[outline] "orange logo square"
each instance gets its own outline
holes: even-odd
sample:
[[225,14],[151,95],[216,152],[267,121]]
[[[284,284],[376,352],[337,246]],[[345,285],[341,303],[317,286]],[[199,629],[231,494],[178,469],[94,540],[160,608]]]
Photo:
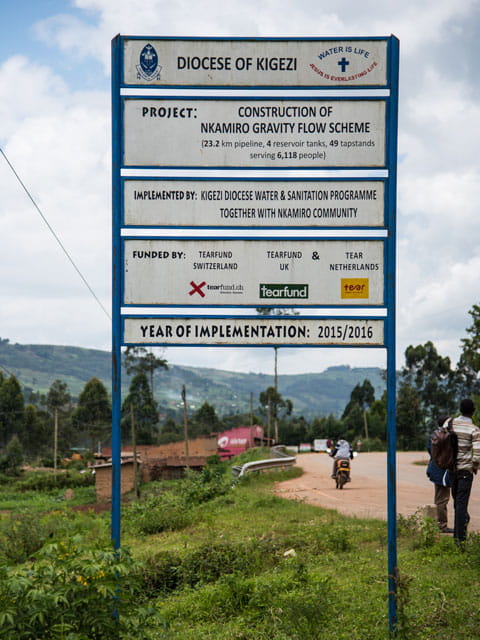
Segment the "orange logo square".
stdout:
[[341,278],[341,299],[347,299],[351,298],[354,299],[368,299],[369,295],[369,278]]

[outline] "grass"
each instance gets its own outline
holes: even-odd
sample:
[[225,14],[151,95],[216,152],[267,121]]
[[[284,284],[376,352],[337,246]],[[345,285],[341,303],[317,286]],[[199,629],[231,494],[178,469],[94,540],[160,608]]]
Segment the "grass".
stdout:
[[42,513],[47,511],[89,504],[95,504],[96,500],[95,487],[82,487],[73,489],[73,493],[71,499],[66,499],[66,489],[53,490],[48,492],[30,491],[20,492],[2,487],[0,490],[0,511],[32,513]]
[[[135,545],[135,553],[147,566],[154,567],[156,558],[161,576],[176,576],[172,586],[150,576],[153,586],[150,596],[168,623],[168,632],[163,630],[159,638],[208,640],[233,639],[305,640],[328,637],[383,640],[388,638],[387,524],[381,521],[349,518],[332,511],[281,498],[271,494],[274,480],[293,476],[298,470],[282,473],[248,477],[227,494],[194,508],[192,524],[180,530],[139,537],[125,536],[125,545]],[[399,523],[398,637],[414,640],[428,640],[436,634],[447,640],[461,640],[474,637],[479,620],[471,605],[479,591],[480,541],[472,536],[465,553],[458,552],[451,539],[436,533],[433,522],[413,518]]]
[[[226,489],[219,476],[214,474],[202,483],[197,477],[183,482],[154,483],[144,486],[140,505],[127,505],[122,510],[122,545],[131,550],[141,567],[145,600],[161,614],[162,628],[152,625],[148,638],[167,640],[312,640],[334,637],[339,640],[386,640],[391,637],[388,627],[387,527],[384,521],[349,518],[332,511],[278,497],[272,491],[275,481],[293,477],[299,469],[285,472],[253,475]],[[469,640],[478,636],[480,585],[480,536],[471,535],[463,551],[457,550],[452,539],[437,532],[433,521],[416,517],[398,519],[397,637],[406,640],[430,640],[433,636],[446,640]],[[67,523],[77,534],[80,526],[92,536],[97,516],[83,513],[68,523],[63,515],[62,533],[67,534]],[[104,529],[108,513],[101,522]],[[211,491],[212,482],[218,491]],[[179,518],[179,512],[189,516]]]

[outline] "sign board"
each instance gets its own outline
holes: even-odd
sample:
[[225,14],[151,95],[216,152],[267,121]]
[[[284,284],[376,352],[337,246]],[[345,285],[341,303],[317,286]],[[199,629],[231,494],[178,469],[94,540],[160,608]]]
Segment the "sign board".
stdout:
[[321,39],[239,39],[235,40],[219,39],[150,39],[129,37],[124,39],[124,84],[154,87],[173,85],[190,86],[307,86],[311,87],[322,86],[384,86],[387,82],[387,41],[383,38]]
[[204,318],[154,317],[124,317],[124,344],[129,345],[195,346],[278,346],[279,342],[289,346],[336,346],[367,347],[384,346],[384,319],[300,318],[295,317],[217,318]]
[[[127,345],[314,346],[387,347],[388,594],[390,631],[396,631],[396,529],[395,458],[396,441],[395,350],[396,175],[399,46],[396,37],[336,38],[177,38],[117,36],[112,43],[113,181],[112,479],[112,537],[118,549],[120,536],[120,493],[121,347]],[[193,317],[192,307],[325,307],[341,310],[341,317],[231,317]],[[380,318],[366,317],[373,307],[383,307]],[[297,237],[284,238],[287,228],[298,228]],[[206,238],[204,229],[218,228],[215,238]],[[167,316],[165,307],[179,306],[180,312]]]
[[385,166],[385,100],[379,100],[234,100],[150,99],[126,98],[124,102],[124,166],[147,166],[262,167],[381,167]]
[[235,240],[221,240],[125,239],[124,244],[124,304],[128,305],[275,306],[377,306],[384,304],[384,240]]
[[385,190],[382,180],[332,181],[239,180],[235,181],[215,180],[204,181],[192,180],[123,180],[124,225],[143,227],[276,227],[290,228],[295,227],[341,228],[380,227],[384,226]]
[[327,439],[314,439],[313,444],[313,450],[316,452],[327,451]]

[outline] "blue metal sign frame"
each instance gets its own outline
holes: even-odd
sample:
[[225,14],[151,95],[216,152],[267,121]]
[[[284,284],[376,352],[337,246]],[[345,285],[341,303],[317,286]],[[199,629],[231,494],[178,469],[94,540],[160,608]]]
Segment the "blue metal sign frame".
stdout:
[[[221,171],[222,177],[214,176],[213,180],[286,180],[290,181],[363,180],[383,180],[385,185],[384,226],[372,228],[371,239],[382,239],[378,232],[386,229],[385,250],[384,306],[386,313],[384,320],[384,347],[387,353],[387,423],[388,439],[387,464],[388,540],[388,606],[390,632],[397,633],[397,587],[398,583],[396,509],[396,360],[395,356],[396,334],[395,312],[396,284],[396,217],[399,42],[397,37],[307,38],[178,38],[117,35],[112,42],[112,209],[113,213],[112,236],[112,513],[111,521],[112,539],[115,549],[120,547],[121,443],[120,419],[121,407],[121,349],[124,345],[123,318],[132,317],[129,309],[123,309],[123,242],[135,227],[124,225],[124,182],[131,179],[160,180],[210,180],[209,171]],[[125,82],[124,46],[128,40],[148,40],[161,46],[162,42],[236,42],[250,43],[366,41],[371,42],[382,41],[386,43],[386,83],[366,85],[317,84],[297,86],[268,84],[253,86],[231,85],[229,101],[238,96],[243,100],[279,99],[290,90],[301,90],[301,96],[287,99],[334,100],[384,100],[386,106],[385,165],[372,167],[370,172],[364,167],[321,167],[319,171],[312,167],[286,167],[287,174],[283,177],[277,167],[192,167],[127,167],[123,164],[124,152],[124,103],[127,98],[153,96],[183,98],[174,91],[186,89],[182,83],[151,87]],[[189,99],[220,99],[213,90],[226,91],[223,84],[200,84],[187,87],[191,93]],[[198,225],[194,228],[212,228],[212,236],[228,227]],[[267,89],[268,97],[257,98],[253,93],[258,88]],[[321,238],[319,227],[302,227],[312,231],[312,237]],[[184,239],[184,227],[178,226],[178,236]],[[180,308],[179,317],[188,317],[188,311]],[[162,225],[144,228],[159,229],[158,237],[162,236]],[[334,319],[345,317],[342,310]],[[161,308],[154,317],[162,317]],[[335,227],[340,236],[343,228]],[[171,90],[168,94],[161,94],[164,89]],[[275,227],[268,227],[274,236]],[[381,316],[370,315],[373,320]]]

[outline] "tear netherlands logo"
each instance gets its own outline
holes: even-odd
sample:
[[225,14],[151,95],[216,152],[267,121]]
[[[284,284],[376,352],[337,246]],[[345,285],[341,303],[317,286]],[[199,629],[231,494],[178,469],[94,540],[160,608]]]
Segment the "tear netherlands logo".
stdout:
[[137,79],[142,79],[148,81],[160,80],[162,67],[158,63],[158,56],[156,50],[151,44],[145,45],[140,53],[139,59],[139,63],[136,67],[137,71]]
[[369,278],[341,278],[341,299],[358,298],[369,299]]

